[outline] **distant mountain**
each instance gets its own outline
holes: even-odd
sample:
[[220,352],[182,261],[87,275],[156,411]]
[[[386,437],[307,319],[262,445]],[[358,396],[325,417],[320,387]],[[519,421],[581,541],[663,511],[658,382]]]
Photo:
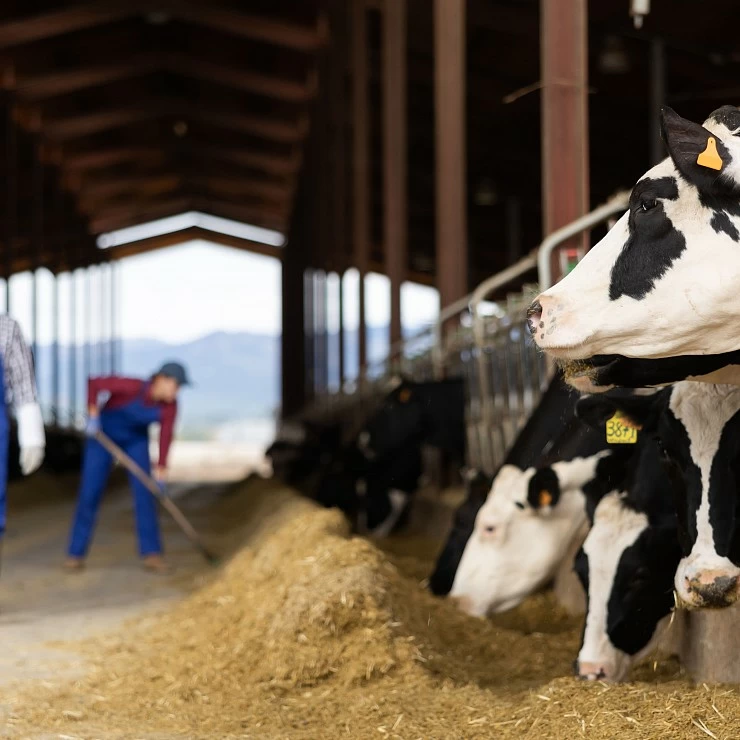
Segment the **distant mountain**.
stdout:
[[[181,430],[194,434],[239,420],[268,418],[274,414],[280,404],[280,337],[241,332],[235,333],[217,332],[189,342],[173,344],[147,338],[122,340],[119,351],[123,361],[120,373],[145,378],[166,360],[181,360],[188,368],[195,386],[185,389],[182,396]],[[52,346],[46,345],[38,348],[36,360],[38,382],[43,405],[50,406],[52,397]],[[69,348],[62,346],[60,350],[60,408],[70,408],[71,384],[69,370],[71,355]],[[371,327],[368,332],[368,353],[371,358],[382,358],[388,352],[387,327]],[[357,373],[357,332],[345,332],[346,373],[351,377]],[[338,378],[338,357],[335,349],[330,354],[330,378]],[[84,412],[84,383],[80,376],[77,391],[77,409]],[[77,350],[77,366],[81,377],[84,364],[84,349],[80,346]],[[338,344],[335,336],[329,338],[330,348],[336,348]],[[93,364],[93,373],[100,373],[100,365]],[[93,351],[92,356],[96,358],[100,354]]]

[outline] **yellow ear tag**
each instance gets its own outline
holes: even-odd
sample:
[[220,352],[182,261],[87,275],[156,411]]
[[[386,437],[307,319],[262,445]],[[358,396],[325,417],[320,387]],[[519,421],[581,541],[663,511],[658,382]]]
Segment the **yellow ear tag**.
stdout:
[[402,389],[399,394],[399,399],[400,403],[407,403],[410,399],[412,394],[409,389]]
[[545,490],[541,490],[539,493],[539,506],[542,507],[549,506],[552,502],[552,495],[549,491]]
[[723,163],[716,146],[716,141],[714,137],[708,137],[707,144],[705,150],[698,155],[697,164],[711,169],[718,170],[722,169]]
[[642,427],[622,414],[620,411],[616,411],[614,415],[606,422],[606,441],[610,444],[616,443],[629,444],[633,444],[637,442],[638,432]]

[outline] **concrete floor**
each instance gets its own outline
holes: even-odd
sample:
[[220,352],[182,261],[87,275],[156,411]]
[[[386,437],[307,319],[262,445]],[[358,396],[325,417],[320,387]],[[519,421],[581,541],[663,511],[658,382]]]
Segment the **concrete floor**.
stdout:
[[[39,477],[11,486],[8,528],[3,546],[0,579],[0,631],[3,647],[0,653],[0,686],[19,679],[70,676],[84,669],[84,658],[69,649],[53,647],[54,642],[80,639],[113,629],[129,618],[159,608],[196,586],[211,571],[165,513],[160,517],[169,560],[176,567],[173,575],[159,576],[141,571],[137,557],[130,496],[124,482],[111,486],[105,497],[100,519],[87,567],[83,572],[68,574],[61,569],[74,502],[75,480]],[[181,486],[173,491],[196,528],[207,527],[207,507],[222,491],[224,486]]]

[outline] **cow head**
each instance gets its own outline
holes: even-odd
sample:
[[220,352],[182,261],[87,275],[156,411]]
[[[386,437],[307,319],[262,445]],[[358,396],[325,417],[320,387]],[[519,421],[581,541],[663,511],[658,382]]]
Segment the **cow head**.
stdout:
[[637,183],[630,196],[629,209],[603,239],[593,247],[571,273],[539,296],[529,311],[530,328],[539,347],[564,360],[582,360],[597,355],[622,355],[635,358],[657,358],[670,356],[727,352],[737,349],[738,340],[731,328],[740,316],[740,154],[740,109],[728,105],[712,113],[703,126],[683,119],[668,107],[662,110],[662,132],[670,156],[647,172]]
[[465,547],[450,594],[467,613],[480,616],[513,608],[551,578],[569,545],[585,520],[584,498],[580,488],[593,475],[600,455],[585,459],[580,458],[570,463],[557,463],[550,467],[522,470],[512,465],[505,465],[499,470],[486,501],[477,514],[474,529]]
[[580,677],[590,680],[604,679],[611,681],[622,681],[631,666],[656,648],[669,622],[668,616],[673,606],[673,577],[681,556],[671,498],[667,496],[668,510],[647,512],[632,496],[613,491],[595,502],[592,526],[575,560],[575,569],[587,595],[587,610],[582,643],[576,663],[576,672]]
[[423,431],[423,406],[418,389],[413,382],[404,381],[386,396],[381,407],[372,415],[358,437],[358,445],[369,460],[380,458],[414,441],[420,442]]
[[[737,509],[740,501],[740,390],[737,386],[704,384],[687,381],[679,383],[653,396],[633,399],[628,406],[622,399],[603,396],[584,399],[577,407],[578,414],[592,423],[604,423],[617,408],[641,422],[644,434],[656,439],[659,448],[658,455],[673,485],[679,541],[684,555],[675,573],[675,589],[681,601],[689,607],[723,607],[734,603],[740,594],[740,529]],[[582,413],[581,403],[585,403],[587,414]]]

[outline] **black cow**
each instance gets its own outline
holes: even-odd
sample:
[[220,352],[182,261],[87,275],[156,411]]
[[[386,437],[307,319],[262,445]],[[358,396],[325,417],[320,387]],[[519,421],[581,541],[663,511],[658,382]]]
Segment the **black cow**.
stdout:
[[329,465],[341,448],[342,427],[338,424],[319,425],[307,423],[303,425],[304,437],[301,441],[276,439],[265,452],[265,456],[270,460],[273,468],[273,474],[288,485],[307,491],[313,490],[316,477],[321,474],[322,469]]
[[343,511],[357,528],[379,538],[384,537],[404,524],[412,496],[417,489],[422,472],[422,457],[420,445],[413,443],[407,445],[391,458],[380,460],[368,460],[354,444],[342,449],[325,470],[312,497],[325,507],[336,507]]
[[432,446],[447,453],[455,460],[462,464],[465,453],[465,401],[463,380],[459,378],[420,383],[404,381],[386,397],[380,409],[373,414],[358,437],[360,447],[368,458],[373,460],[390,458],[411,444]]

